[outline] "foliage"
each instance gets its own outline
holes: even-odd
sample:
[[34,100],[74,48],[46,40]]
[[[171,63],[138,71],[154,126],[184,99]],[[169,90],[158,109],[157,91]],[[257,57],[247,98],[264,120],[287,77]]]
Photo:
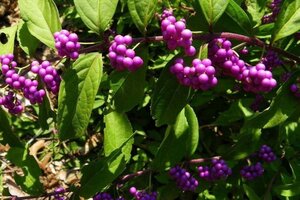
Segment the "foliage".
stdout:
[[[19,194],[11,188],[11,181],[16,184],[25,196],[52,196],[63,195],[68,199],[90,198],[100,192],[107,192],[116,198],[121,196],[127,199],[140,199],[139,195],[157,194],[157,199],[299,199],[300,171],[299,149],[300,95],[300,0],[273,1],[253,0],[179,0],[169,1],[147,0],[67,0],[19,0],[10,5],[21,11],[12,22],[0,23],[0,55],[7,55],[0,58],[0,160],[2,164],[0,170],[0,192],[4,199]],[[210,162],[222,158],[233,172],[209,181],[200,178],[198,169],[207,170]],[[185,167],[184,181],[193,176],[198,180],[194,191],[181,191],[170,176],[169,170],[175,167],[180,171],[181,167]],[[219,81],[215,87],[205,87],[203,75],[209,72],[189,72],[199,58],[204,63],[209,58],[215,71],[211,72]],[[239,172],[244,166],[251,165],[262,162],[263,175],[251,180]],[[259,160],[260,146],[265,144],[272,148],[277,158],[272,164]],[[65,35],[81,45],[79,50],[69,45],[69,52],[74,57],[58,56],[57,52],[66,48],[67,44],[62,45]],[[15,81],[6,66],[16,74],[37,81],[38,85],[31,85],[26,89],[25,82],[19,86],[8,81]],[[41,62],[36,65],[42,68],[42,61],[48,60],[55,69],[52,79],[45,67],[45,75],[40,71],[34,73],[33,60]],[[131,35],[131,42],[121,41],[124,52],[130,48],[134,54],[127,64],[124,59],[129,58],[117,44],[119,35]],[[138,69],[132,70],[123,66],[134,64],[136,56],[144,59]],[[33,100],[39,94],[30,91],[40,88],[43,101],[39,104]],[[12,105],[17,106],[20,101],[24,112],[12,114]],[[60,84],[58,92],[49,86],[53,78]],[[236,74],[234,69],[242,60],[244,68]],[[180,58],[185,60],[181,73],[174,72],[181,63]],[[261,71],[262,75],[249,76],[251,69]],[[164,19],[177,29],[167,28],[163,28]],[[61,36],[54,37],[55,32],[68,29],[72,35],[63,31]],[[193,38],[188,37],[189,31],[183,32],[179,25],[193,32]],[[262,86],[263,81],[268,83],[274,79],[275,83],[269,87]],[[13,53],[16,67],[12,61],[4,61]],[[196,48],[196,54],[192,56],[193,51],[188,51],[187,47]],[[12,13],[8,10],[3,17],[11,18]],[[221,56],[223,48],[232,53]],[[74,173],[76,178],[69,180],[68,173]],[[227,60],[233,63],[229,68],[224,67]],[[276,57],[272,58],[266,56],[271,50]],[[142,191],[128,192],[134,186]],[[13,92],[15,99],[9,99],[8,92]],[[63,191],[53,192],[57,187],[64,187]],[[273,7],[274,2],[279,5],[279,11]],[[267,67],[259,70],[260,63]],[[170,39],[167,34],[178,35]],[[178,39],[177,44],[170,44]]]

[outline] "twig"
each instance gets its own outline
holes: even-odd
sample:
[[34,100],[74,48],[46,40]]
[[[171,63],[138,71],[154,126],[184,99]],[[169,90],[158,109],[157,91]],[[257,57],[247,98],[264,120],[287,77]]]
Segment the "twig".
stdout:
[[145,170],[137,171],[137,172],[130,174],[125,175],[120,178],[119,180],[122,182],[124,182],[133,178],[139,176],[146,174],[152,171],[153,170],[147,169]]

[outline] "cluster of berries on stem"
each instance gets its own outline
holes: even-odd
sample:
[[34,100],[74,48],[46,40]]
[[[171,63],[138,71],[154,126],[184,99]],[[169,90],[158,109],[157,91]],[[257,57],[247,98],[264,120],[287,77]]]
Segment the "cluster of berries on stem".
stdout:
[[246,166],[245,166],[241,169],[240,173],[243,178],[247,180],[252,180],[258,177],[263,175],[264,171],[264,169],[261,163],[259,162],[256,163],[252,165]]
[[296,82],[290,85],[290,90],[296,98],[300,98],[300,89],[299,82],[300,84],[300,79],[297,79]]
[[[258,177],[263,175],[264,171],[264,168],[261,162],[257,162],[251,165],[243,166],[241,170],[240,171],[241,176],[246,180],[253,180]],[[266,145],[262,145],[256,154],[257,154],[258,158],[267,163],[270,163],[276,160],[277,158],[275,154],[270,147]]]
[[198,186],[198,181],[192,176],[190,172],[189,172],[185,169],[178,166],[174,166],[176,167],[171,168],[169,172],[169,174],[175,181],[178,187],[182,189],[184,191],[194,191]]
[[225,161],[221,159],[212,159],[211,162],[211,166],[199,166],[198,169],[199,174],[200,178],[201,178],[208,181],[213,181],[222,179],[226,179],[228,176],[232,174],[232,172],[231,168],[229,168]]
[[267,51],[266,55],[262,58],[262,62],[266,67],[266,69],[271,71],[274,68],[279,66],[283,64],[282,60],[279,57],[277,53],[271,50],[270,50],[268,51]]
[[181,58],[177,58],[179,59],[176,59],[174,64],[172,65],[170,69],[171,73],[175,74],[179,82],[183,85],[191,87],[195,89],[207,90],[217,85],[218,81],[215,75],[216,70],[215,69],[212,65],[212,63],[210,59],[203,59],[202,61],[199,59],[194,59],[192,62],[192,66],[190,67],[185,65],[184,60]]
[[183,19],[177,21],[173,14],[171,10],[164,10],[161,16],[161,28],[164,41],[166,41],[167,45],[167,46],[170,50],[174,50],[178,47],[183,47],[186,55],[191,56],[195,55],[196,51],[195,47],[192,44],[193,39],[192,38],[192,34],[191,30],[187,29],[185,20]]
[[133,195],[136,200],[156,200],[157,198],[157,192],[154,192],[148,193],[144,191],[140,191],[135,188],[136,187],[131,187],[129,191],[131,195]]
[[[100,192],[102,193],[97,193],[93,198],[93,200],[114,200],[114,198],[111,196],[111,194],[104,192]],[[115,199],[115,200],[124,200],[124,199],[123,197],[119,197]]]
[[54,67],[53,67],[49,61],[43,61],[41,64],[37,61],[33,61],[31,64],[31,72],[32,72],[39,75],[40,76],[42,81],[44,82],[47,87],[53,94],[57,94],[59,90],[59,86],[61,81],[61,79],[58,73]]
[[135,51],[132,49],[127,48],[132,44],[132,37],[128,35],[124,36],[120,35],[116,35],[114,39],[109,48],[109,52],[108,56],[112,67],[119,71],[122,71],[126,69],[130,71],[134,71],[138,69],[143,65],[143,61],[141,57],[135,55]]
[[55,32],[54,35],[55,42],[55,46],[58,52],[59,56],[63,57],[65,56],[70,58],[74,60],[78,58],[79,54],[78,52],[80,48],[80,44],[78,41],[78,37],[76,33],[71,33],[67,30],[62,30],[59,32]]
[[25,98],[29,100],[31,104],[42,103],[44,97],[46,93],[44,89],[38,89],[39,82],[36,80],[31,79],[17,73],[16,68],[17,64],[14,60],[13,61],[14,57],[11,53],[7,55],[2,55],[0,58],[0,62],[2,66],[2,73],[5,79],[5,83],[9,86],[9,91],[7,95],[1,99],[1,105],[3,105],[7,108],[10,113],[14,114],[18,114],[23,111],[23,107],[20,100],[16,97],[17,95],[13,92],[18,91],[23,94]]
[[268,5],[269,9],[270,7],[271,13],[269,13],[263,16],[262,21],[263,24],[266,24],[271,23],[275,21],[281,9],[280,7],[282,2],[282,0],[274,0]]
[[238,56],[231,48],[232,45],[230,41],[223,38],[215,38],[209,43],[208,48],[208,57],[212,60],[213,64],[219,68],[222,72],[222,74],[234,77],[238,80],[241,80],[243,71],[246,69],[245,62],[238,57]]

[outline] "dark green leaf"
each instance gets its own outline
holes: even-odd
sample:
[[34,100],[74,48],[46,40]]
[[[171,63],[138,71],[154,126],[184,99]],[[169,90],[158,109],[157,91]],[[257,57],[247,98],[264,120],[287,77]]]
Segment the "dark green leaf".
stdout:
[[16,183],[21,186],[24,191],[30,194],[37,195],[42,193],[43,191],[43,187],[41,183],[40,184],[39,176],[41,176],[41,171],[36,161],[32,156],[28,155],[28,150],[23,148],[13,147],[8,151],[7,158],[9,160],[15,165],[23,169],[24,176],[21,176],[17,174],[15,176]]
[[39,43],[38,39],[31,35],[28,29],[27,24],[22,21],[18,24],[18,32],[17,39],[21,48],[22,48],[25,53],[29,55],[33,55],[35,53],[37,46],[38,48]]
[[52,0],[18,0],[19,5],[22,19],[26,22],[28,29],[31,34],[49,47],[54,48],[54,40],[53,33],[61,29],[61,23],[60,23],[58,11],[55,4]]
[[252,111],[246,108],[244,104],[249,105],[251,100],[247,99],[249,100],[243,99],[242,101],[241,99],[232,103],[229,109],[221,113],[213,124],[220,125],[229,125],[229,127],[232,123],[233,122],[243,119],[250,116],[252,113]]
[[300,30],[300,0],[286,0],[281,7],[281,11],[276,20],[275,25],[274,31],[272,37],[272,41],[274,42],[285,37],[295,33]]
[[257,195],[253,189],[247,185],[245,184],[243,184],[243,187],[245,192],[249,199],[250,200],[260,200],[259,196],[257,196]]
[[123,145],[125,141],[128,141],[124,147],[123,146],[122,152],[125,156],[125,161],[129,161],[130,158],[130,154],[133,142],[133,139],[128,140],[132,135],[132,128],[130,123],[127,117],[124,113],[119,113],[115,111],[114,111],[104,116],[104,120],[106,128],[104,130],[104,152],[106,157],[107,157],[114,151],[118,149]]
[[173,124],[175,121],[178,114],[184,107],[188,102],[190,98],[191,94],[191,89],[187,87],[180,85],[175,76],[169,72],[169,66],[175,62],[173,58],[163,70],[156,84],[151,101],[151,112],[152,116],[156,119],[156,126],[160,126],[164,124]]
[[146,68],[141,68],[135,72],[121,72],[117,71],[113,72],[110,76],[110,82],[111,88],[113,91],[112,95],[113,97],[113,104],[115,109],[120,112],[125,112],[130,111],[133,107],[137,105],[143,100],[144,94],[144,90],[146,83],[145,79],[146,73]]
[[10,122],[6,113],[0,107],[0,125],[1,123],[0,130],[0,134],[2,131],[3,143],[4,144],[9,144],[11,148],[12,147],[21,147],[23,146],[21,142],[15,133],[12,131]]
[[219,19],[226,9],[227,6],[229,2],[229,0],[198,0],[200,4],[205,17],[207,21],[210,25],[211,26]]
[[143,101],[145,86],[146,88],[146,72],[148,60],[148,51],[147,47],[142,47],[137,49],[138,54],[143,58],[144,64],[141,68],[134,72],[130,72],[126,71],[123,72],[115,71],[111,73],[109,78],[110,82],[110,87],[112,91],[113,102],[112,103],[115,109],[119,112],[128,112],[134,107],[139,104]]
[[262,20],[263,15],[264,17],[265,12],[264,8],[265,8],[266,1],[264,0],[246,0],[245,3],[247,10],[250,15],[253,22],[255,22],[256,25],[260,25]]
[[40,125],[43,130],[45,130],[49,129],[49,127],[48,122],[49,118],[54,118],[55,116],[55,112],[51,110],[50,103],[48,98],[44,98],[43,102],[40,104],[39,105],[39,115],[38,120]]
[[116,10],[118,2],[118,0],[74,0],[74,3],[77,11],[85,25],[94,32],[98,34],[102,33],[107,29],[110,22]]
[[15,37],[17,29],[17,25],[9,27],[8,28],[0,29],[0,33],[4,33],[6,38],[3,43],[1,41],[0,44],[0,55],[11,53],[15,52],[14,51]]
[[241,132],[240,135],[239,134],[236,144],[228,151],[224,153],[226,153],[224,157],[224,159],[233,159],[237,160],[246,158],[246,157],[255,152],[258,148],[260,138],[261,134],[261,129],[256,129],[252,128],[254,129],[249,130],[246,132]]
[[145,34],[147,30],[147,26],[151,20],[155,13],[157,4],[157,0],[142,0],[144,1],[138,0],[128,0],[127,3],[130,14],[133,20],[133,21],[141,33]]
[[105,158],[101,158],[100,160],[93,161],[82,169],[81,187],[79,191],[80,196],[82,196],[86,199],[94,195],[98,192],[104,191],[104,188],[111,184],[125,169],[126,165],[126,156],[122,152],[123,148],[126,146],[128,141],[131,141],[133,134],[128,140],[123,143],[119,148],[111,152],[109,156]]
[[58,102],[58,118],[57,118],[59,130],[59,135],[62,140],[82,136],[89,122],[89,119],[92,111],[95,98],[100,84],[102,73],[102,58],[101,54],[97,53],[89,53],[91,54],[82,55],[73,63],[72,68],[67,70],[63,77],[60,87]]
[[234,21],[235,21],[238,26],[242,29],[249,35],[251,35],[252,29],[252,25],[247,15],[243,9],[236,3],[235,2],[234,0],[230,0],[230,1],[225,11],[228,16]]
[[199,135],[198,122],[195,114],[192,108],[188,104],[179,114],[174,125],[168,127],[165,134],[165,137],[160,146],[153,161],[153,167],[159,170],[163,170],[174,165],[178,162],[185,156],[189,156],[193,154],[197,147],[198,143]]

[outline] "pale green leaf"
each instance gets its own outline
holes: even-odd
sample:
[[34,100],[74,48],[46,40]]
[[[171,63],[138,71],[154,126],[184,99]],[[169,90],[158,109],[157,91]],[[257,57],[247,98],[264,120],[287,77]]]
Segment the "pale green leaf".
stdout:
[[61,23],[60,23],[58,11],[55,4],[52,0],[18,0],[19,5],[22,19],[26,22],[28,29],[31,34],[49,47],[54,48],[54,40],[53,33],[61,29]]
[[278,40],[288,36],[300,30],[300,0],[286,0],[281,7],[281,11],[276,20],[274,30],[272,37],[272,41],[274,42]]
[[147,26],[153,17],[155,13],[157,4],[157,0],[128,0],[127,3],[130,14],[135,24],[140,31],[141,33],[145,34],[147,30]]
[[198,0],[202,9],[204,15],[208,23],[208,24],[212,25],[216,23],[218,19],[219,19],[226,9],[229,2],[229,0]]
[[118,2],[118,0],[74,0],[74,3],[77,11],[85,25],[94,32],[98,34],[103,33],[108,27],[116,10]]
[[[127,141],[132,135],[132,128],[130,123],[127,117],[124,113],[120,113],[115,111],[113,111],[104,116],[105,127],[104,132],[104,152],[106,157],[107,157],[114,151],[120,148],[126,140]],[[133,142],[133,139],[130,139],[123,148],[122,152],[125,156],[125,161],[128,161],[130,157],[130,154]]]
[[6,38],[3,43],[1,41],[0,44],[0,55],[11,53],[13,53],[14,49],[15,36],[17,31],[17,25],[14,25],[14,26],[2,29],[0,29],[0,34],[3,33],[4,33]]
[[82,136],[89,122],[91,113],[93,108],[94,101],[99,87],[102,75],[102,58],[101,54],[97,53],[89,53],[81,56],[73,63],[72,68],[68,69],[65,73],[62,81],[60,86],[58,102],[58,119],[57,117],[60,139],[67,139]]

